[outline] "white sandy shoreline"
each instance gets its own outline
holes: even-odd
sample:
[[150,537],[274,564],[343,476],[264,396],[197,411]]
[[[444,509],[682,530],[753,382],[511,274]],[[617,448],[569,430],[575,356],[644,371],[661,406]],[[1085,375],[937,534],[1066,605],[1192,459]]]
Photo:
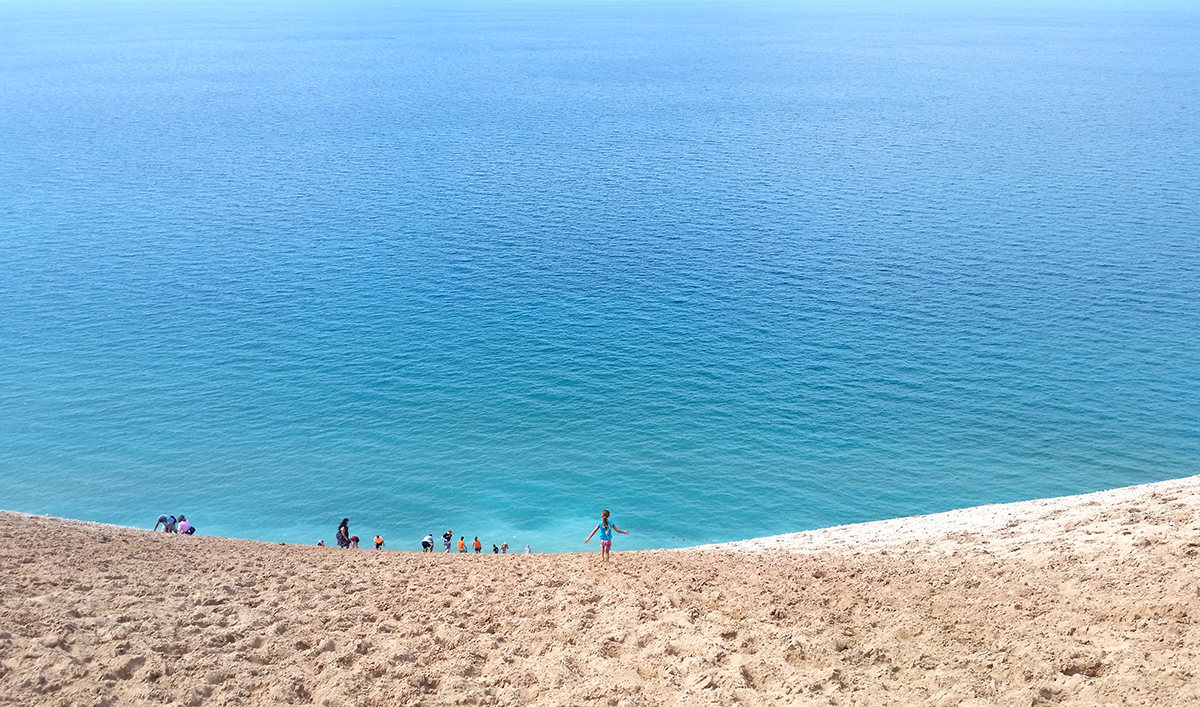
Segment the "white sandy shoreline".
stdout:
[[835,550],[881,551],[915,542],[925,542],[955,534],[977,535],[994,550],[1007,549],[1019,544],[1059,536],[1073,524],[1112,506],[1157,493],[1177,492],[1193,496],[1200,493],[1200,475],[1083,494],[1000,504],[992,504],[931,514],[837,526],[747,540],[701,546],[696,549],[713,549],[747,552],[781,551],[807,553]]

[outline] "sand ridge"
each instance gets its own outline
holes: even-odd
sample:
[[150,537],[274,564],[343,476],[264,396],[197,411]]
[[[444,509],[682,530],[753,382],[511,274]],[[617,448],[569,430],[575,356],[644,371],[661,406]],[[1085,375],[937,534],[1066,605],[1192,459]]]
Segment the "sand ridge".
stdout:
[[1166,485],[1135,487],[1104,501],[1079,497],[1026,508],[986,535],[987,523],[945,532],[945,517],[906,519],[909,532],[875,544],[853,539],[862,526],[826,532],[826,548],[767,552],[720,549],[615,553],[612,565],[602,567],[596,554],[508,556],[355,551],[164,534],[0,511],[0,704],[25,705],[586,705],[863,705],[1200,704],[1200,627],[1200,476]]
[[[983,550],[1008,551],[1032,544],[1059,543],[1066,539],[1074,546],[1115,543],[1123,549],[1132,550],[1133,532],[1125,532],[1125,526],[1142,511],[1138,506],[1139,500],[1149,497],[1154,500],[1173,496],[1188,504],[1200,481],[1200,477],[1189,477],[1077,495],[974,507],[932,514],[839,526],[749,540],[709,545],[704,547],[742,552],[768,552],[877,551],[917,542],[929,549],[951,552],[959,549],[965,536],[975,536]],[[1168,526],[1164,531],[1179,530]]]

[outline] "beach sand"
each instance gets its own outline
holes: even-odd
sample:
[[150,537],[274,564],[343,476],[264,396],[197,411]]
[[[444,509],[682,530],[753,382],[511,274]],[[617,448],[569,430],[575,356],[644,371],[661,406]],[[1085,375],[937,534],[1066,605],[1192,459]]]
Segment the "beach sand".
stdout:
[[1200,477],[1108,492],[844,527],[692,550],[614,553],[611,565],[602,567],[596,554],[505,556],[355,551],[187,536],[0,512],[0,704],[9,705],[604,705],[1167,705],[1200,704]]

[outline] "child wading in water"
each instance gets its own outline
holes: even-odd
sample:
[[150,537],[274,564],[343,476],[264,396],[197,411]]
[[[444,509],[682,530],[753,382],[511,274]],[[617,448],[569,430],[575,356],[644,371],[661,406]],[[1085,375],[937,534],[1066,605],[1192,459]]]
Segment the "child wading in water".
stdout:
[[598,531],[600,532],[601,554],[602,561],[608,562],[611,547],[613,531],[623,534],[628,534],[628,531],[619,530],[615,525],[610,522],[610,513],[606,508],[602,513],[601,521],[592,532],[585,541],[585,545]]

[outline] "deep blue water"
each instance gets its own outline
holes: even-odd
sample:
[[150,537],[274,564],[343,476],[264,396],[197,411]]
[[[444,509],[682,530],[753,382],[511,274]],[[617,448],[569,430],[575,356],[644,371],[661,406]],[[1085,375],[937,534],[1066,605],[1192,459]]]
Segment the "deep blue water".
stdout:
[[149,527],[160,512],[186,513],[203,533],[307,543],[329,539],[342,516],[366,539],[381,531],[392,549],[412,549],[427,531],[548,550],[577,549],[605,506],[623,529],[616,549],[678,546],[1120,486],[1200,473],[1200,12],[839,12],[766,4],[117,4],[0,4],[0,508]]

